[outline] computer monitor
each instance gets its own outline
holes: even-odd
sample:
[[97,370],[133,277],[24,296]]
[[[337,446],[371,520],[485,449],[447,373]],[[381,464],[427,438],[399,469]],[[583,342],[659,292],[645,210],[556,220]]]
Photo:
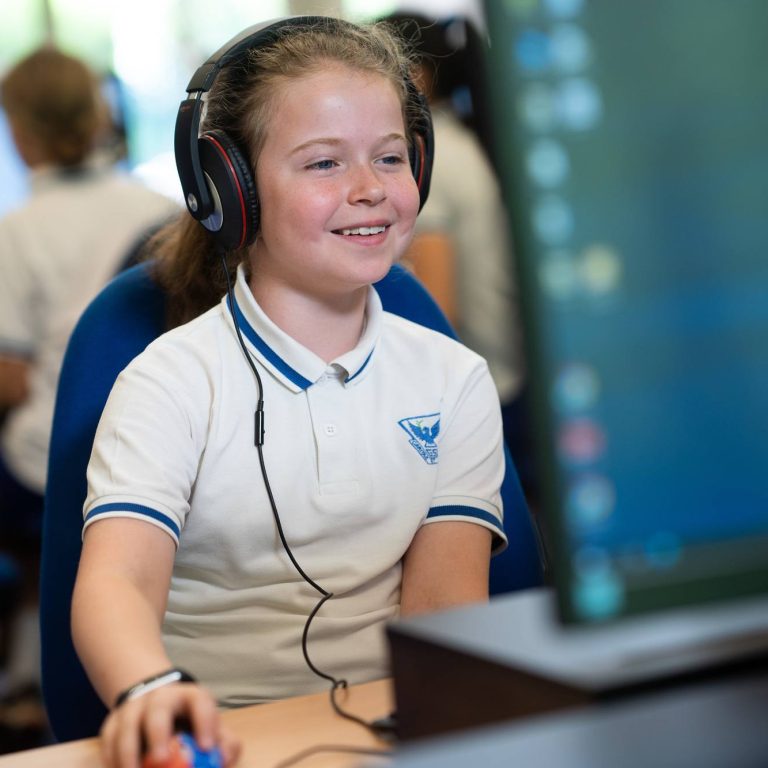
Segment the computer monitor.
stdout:
[[487,0],[485,6],[491,45],[490,69],[499,170],[511,217],[530,371],[541,519],[550,550],[561,618],[568,623],[598,622],[668,608],[768,593],[768,36],[768,4],[763,0]]

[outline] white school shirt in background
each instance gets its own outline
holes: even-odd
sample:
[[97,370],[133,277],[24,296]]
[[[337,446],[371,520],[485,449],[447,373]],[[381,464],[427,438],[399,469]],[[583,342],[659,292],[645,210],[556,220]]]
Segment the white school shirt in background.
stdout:
[[126,174],[96,162],[78,172],[63,172],[51,168],[35,170],[30,177],[31,197],[0,220],[0,354],[30,359],[29,397],[10,411],[2,428],[1,451],[8,466],[19,481],[41,495],[45,487],[51,426],[60,368],[68,339],[82,311],[103,285],[116,273],[131,246],[148,228],[181,211],[174,201],[149,189]]
[[458,335],[465,344],[486,359],[503,403],[511,402],[520,392],[526,377],[512,247],[506,211],[495,174],[476,136],[453,115],[448,107],[435,105],[432,110],[436,150],[432,172],[429,197],[416,222],[416,232],[421,234],[438,233],[447,236],[454,246],[457,276]]
[[[498,397],[484,360],[453,340],[384,311],[373,287],[368,294],[366,329],[356,348],[328,364],[281,331],[258,307],[240,270],[235,286],[236,308],[247,347],[262,375],[266,433],[263,449],[269,479],[288,542],[300,565],[317,584],[334,594],[313,621],[309,637],[310,659],[322,670],[355,683],[388,675],[384,624],[398,612],[402,558],[420,525],[447,520],[469,521],[491,529],[497,547],[504,547],[499,490],[504,470]],[[305,621],[321,596],[296,573],[280,544],[254,446],[255,379],[237,342],[227,301],[158,339],[121,374],[111,394],[98,429],[88,473],[89,491],[84,508],[85,526],[111,516],[135,517],[161,527],[178,543],[163,635],[171,660],[201,678],[223,705],[241,705],[325,689],[329,683],[312,674],[303,659],[300,642]]]

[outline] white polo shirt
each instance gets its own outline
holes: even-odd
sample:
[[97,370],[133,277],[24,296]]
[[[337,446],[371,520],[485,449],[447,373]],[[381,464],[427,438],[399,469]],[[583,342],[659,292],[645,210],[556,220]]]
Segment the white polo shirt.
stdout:
[[0,449],[9,468],[20,482],[41,495],[45,490],[49,442],[60,367],[69,337],[79,317],[92,298],[116,274],[132,245],[148,228],[179,212],[178,204],[146,187],[130,176],[94,161],[85,171],[67,173],[50,168],[38,169],[31,174],[31,196],[24,204],[0,220],[0,355],[26,358],[30,361],[29,396],[9,413],[0,434]]
[[[453,340],[382,310],[377,292],[369,289],[366,330],[356,347],[328,365],[273,324],[255,302],[241,270],[235,287],[236,307],[245,342],[262,376],[266,431],[263,450],[270,483],[288,543],[300,565],[316,583],[334,594],[312,622],[308,654],[319,669],[354,683],[388,675],[384,624],[398,612],[402,558],[419,526],[446,520],[470,521],[489,528],[502,547],[500,486],[504,470],[498,396],[483,359]],[[223,705],[241,705],[325,689],[329,684],[309,671],[301,652],[302,627],[321,596],[298,575],[280,544],[254,445],[255,379],[238,344],[225,298],[216,308],[155,340],[118,378],[99,425],[88,472],[89,492],[84,508],[85,526],[109,516],[133,517],[161,527],[178,545],[163,633],[171,660],[201,678]]]

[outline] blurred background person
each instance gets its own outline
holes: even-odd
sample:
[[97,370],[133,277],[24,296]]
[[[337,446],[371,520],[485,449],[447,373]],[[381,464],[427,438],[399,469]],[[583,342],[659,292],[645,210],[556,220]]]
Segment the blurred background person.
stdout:
[[107,105],[102,99],[96,77],[83,62],[50,46],[29,54],[9,70],[0,82],[0,100],[7,116],[15,148],[30,174],[30,196],[0,220],[0,443],[0,550],[7,561],[19,563],[22,580],[21,610],[7,616],[4,635],[5,699],[0,702],[0,726],[8,706],[23,697],[38,697],[37,572],[50,431],[59,370],[69,335],[90,298],[121,268],[128,251],[144,231],[179,211],[177,204],[116,169],[111,136]]
[[399,28],[417,51],[420,67],[417,78],[430,102],[434,124],[435,156],[429,198],[417,221],[415,239],[405,259],[443,309],[463,342],[486,359],[500,396],[506,437],[529,502],[536,496],[525,389],[525,371],[511,242],[506,211],[492,160],[492,130],[486,95],[485,41],[467,18],[457,17],[441,20],[410,12],[394,12],[384,18]]

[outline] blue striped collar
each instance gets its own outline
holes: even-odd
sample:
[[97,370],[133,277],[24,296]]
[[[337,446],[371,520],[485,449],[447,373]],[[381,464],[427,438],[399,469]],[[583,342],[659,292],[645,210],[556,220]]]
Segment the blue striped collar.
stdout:
[[[331,366],[343,369],[344,384],[353,385],[363,380],[368,370],[382,326],[383,309],[377,292],[371,287],[368,293],[366,311],[366,327],[356,347],[328,364],[275,325],[257,303],[247,284],[242,264],[238,269],[235,291],[234,313],[244,339],[257,358],[277,379],[294,391],[305,390],[323,377]],[[231,309],[226,295],[222,300],[227,316],[231,316]]]

